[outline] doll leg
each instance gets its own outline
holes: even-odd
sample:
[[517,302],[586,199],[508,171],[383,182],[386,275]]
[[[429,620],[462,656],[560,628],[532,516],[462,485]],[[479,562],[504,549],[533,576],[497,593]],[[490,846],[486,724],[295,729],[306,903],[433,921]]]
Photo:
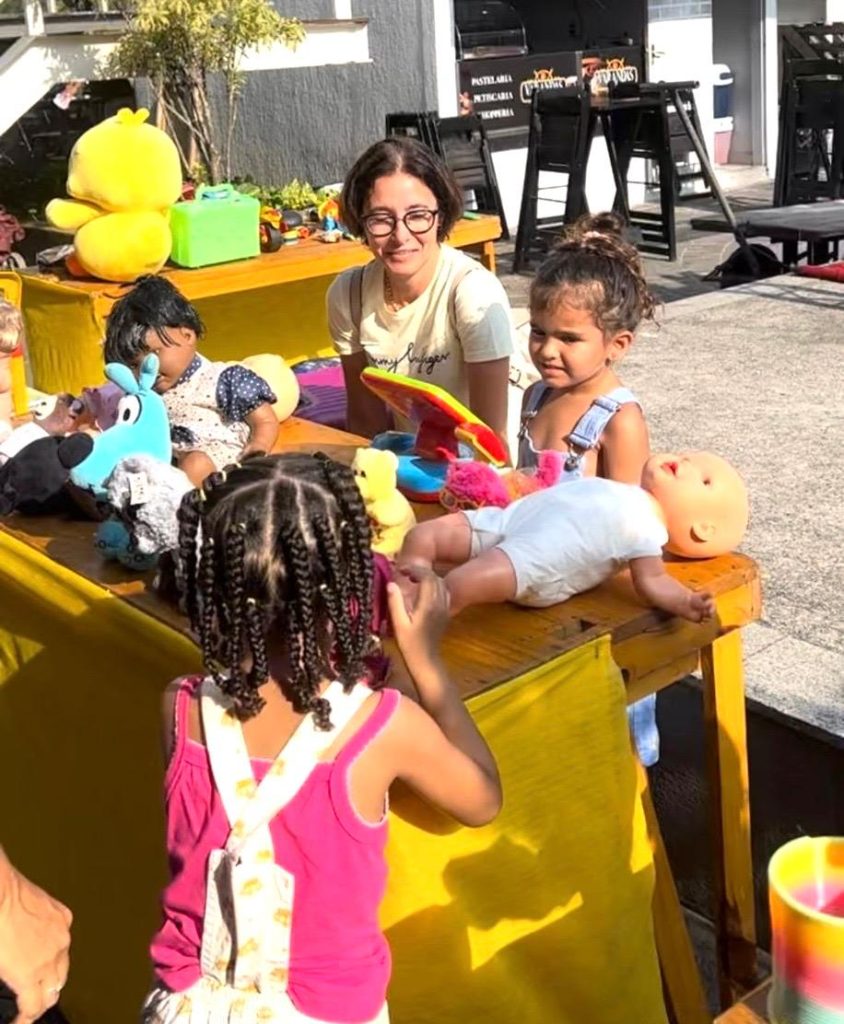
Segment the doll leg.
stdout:
[[401,551],[397,559],[398,565],[423,565],[429,568],[436,563],[444,563],[451,566],[460,565],[469,559],[471,552],[471,529],[468,521],[462,513],[454,513],[421,523],[411,529],[404,539]]
[[200,487],[208,475],[216,471],[215,463],[204,452],[196,450],[177,455],[178,466],[188,477],[192,484],[196,487]]
[[445,579],[450,598],[450,614],[455,615],[467,606],[479,604],[501,603],[515,599],[517,588],[516,575],[511,562],[507,555],[499,549],[493,548],[473,558],[449,572]]

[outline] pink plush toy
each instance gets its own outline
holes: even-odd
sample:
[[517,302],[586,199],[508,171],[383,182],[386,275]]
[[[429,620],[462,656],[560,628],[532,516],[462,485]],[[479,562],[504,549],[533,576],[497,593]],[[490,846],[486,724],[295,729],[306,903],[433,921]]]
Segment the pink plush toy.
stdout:
[[489,464],[476,461],[455,461],[449,464],[444,487],[440,493],[440,503],[449,511],[473,509],[489,506],[503,508],[519,498],[556,484],[562,475],[565,453],[552,450],[542,450],[539,455],[536,469],[532,471],[512,470],[502,473]]

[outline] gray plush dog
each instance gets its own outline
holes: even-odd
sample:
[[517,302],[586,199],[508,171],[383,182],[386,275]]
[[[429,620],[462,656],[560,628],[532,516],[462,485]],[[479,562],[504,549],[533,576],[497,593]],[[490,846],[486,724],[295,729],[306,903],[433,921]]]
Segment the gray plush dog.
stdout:
[[[181,470],[150,456],[138,455],[120,460],[106,482],[107,498],[121,522],[109,529],[98,531],[98,546],[102,548],[107,557],[115,557],[125,564],[140,567],[152,565],[162,553],[174,550],[178,544],[178,511],[183,495],[194,488],[187,477]],[[125,529],[124,539],[118,535],[121,524]]]

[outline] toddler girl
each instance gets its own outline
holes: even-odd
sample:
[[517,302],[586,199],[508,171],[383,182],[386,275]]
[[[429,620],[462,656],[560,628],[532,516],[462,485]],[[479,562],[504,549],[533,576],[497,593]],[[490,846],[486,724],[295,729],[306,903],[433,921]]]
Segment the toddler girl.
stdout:
[[291,454],[256,458],[209,478],[203,490],[186,495],[181,509],[178,580],[208,674],[174,682],[165,699],[167,833],[172,879],[164,894],[164,922],[151,947],[157,983],[144,1004],[144,1024],[256,1024],[260,1022],[387,1022],[385,995],[390,973],[390,953],[378,924],[378,908],[386,885],[387,794],[398,777],[466,825],[482,825],[496,816],[502,797],[496,765],[439,659],[439,640],[449,618],[443,581],[420,568],[402,590],[390,581],[387,596],[395,637],[418,691],[421,707],[391,689],[373,690],[362,682],[371,640],[373,565],[369,522],[351,470],[323,456]]
[[616,372],[641,320],[653,318],[654,303],[646,284],[637,251],[622,238],[622,222],[611,213],[582,218],[541,266],[531,286],[529,353],[541,377],[525,394],[519,440],[518,467],[535,467],[540,450],[551,449],[567,452],[564,480],[596,475],[637,485],[649,452],[647,428],[637,398],[621,384]]
[[265,380],[244,366],[209,361],[196,353],[196,346],[205,329],[195,307],[165,278],[152,275],[140,278],[133,289],[116,302],[108,318],[104,350],[105,361],[122,363],[137,368],[150,351],[159,357],[160,371],[154,388],[163,397],[171,427],[171,438],[177,464],[195,485],[199,486],[208,474],[251,453],[271,451],[278,434],[278,421],[272,407],[277,399]]

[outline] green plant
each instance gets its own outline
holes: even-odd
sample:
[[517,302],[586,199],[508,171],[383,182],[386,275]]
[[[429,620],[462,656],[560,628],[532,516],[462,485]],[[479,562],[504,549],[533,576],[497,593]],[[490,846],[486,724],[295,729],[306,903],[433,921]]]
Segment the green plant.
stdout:
[[[240,69],[244,54],[252,48],[281,43],[294,48],[305,36],[300,20],[281,17],[268,0],[134,0],[127,9],[127,28],[109,60],[111,74],[149,78],[159,107],[164,111],[186,169],[198,163],[207,169],[209,183],[215,184],[230,176],[233,134],[245,75]],[[215,124],[209,97],[209,76],[220,73],[225,92],[225,118],[220,130]],[[187,134],[187,146],[181,139]]]

